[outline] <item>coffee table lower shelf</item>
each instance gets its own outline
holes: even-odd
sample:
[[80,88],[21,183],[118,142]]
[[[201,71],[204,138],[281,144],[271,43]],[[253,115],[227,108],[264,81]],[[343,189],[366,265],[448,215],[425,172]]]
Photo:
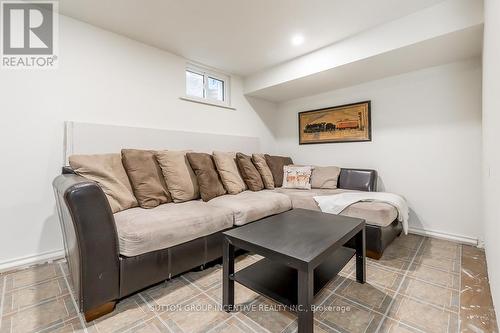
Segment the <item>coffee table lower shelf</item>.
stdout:
[[[264,295],[284,305],[289,306],[297,305],[297,292],[298,288],[297,281],[297,270],[282,264],[277,263],[265,258],[235,273],[231,278],[235,281],[256,292]],[[342,247],[335,251],[331,257],[326,260],[314,270],[314,296],[329,282],[338,274],[355,254],[355,250],[346,247]]]

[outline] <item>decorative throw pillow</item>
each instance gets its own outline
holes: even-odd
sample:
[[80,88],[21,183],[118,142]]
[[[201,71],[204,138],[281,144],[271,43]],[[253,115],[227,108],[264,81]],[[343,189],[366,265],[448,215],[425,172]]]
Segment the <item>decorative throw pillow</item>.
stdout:
[[252,156],[252,160],[256,168],[260,174],[261,175],[264,186],[267,189],[274,189],[274,183],[273,176],[269,167],[266,162],[264,155],[265,154],[253,154]]
[[236,153],[232,152],[222,152],[214,151],[213,154],[214,161],[218,171],[221,177],[222,182],[225,188],[229,194],[236,194],[241,192],[247,189],[246,185],[241,176],[238,169],[235,158],[236,158]]
[[283,188],[304,189],[311,189],[311,182],[312,166],[300,166],[288,165],[284,167]]
[[240,171],[244,181],[248,187],[252,191],[259,191],[264,189],[264,185],[260,174],[254,165],[252,161],[251,157],[241,153],[236,153],[236,160]]
[[337,184],[341,169],[335,166],[328,166],[326,167],[314,167],[311,177],[311,184],[312,188],[331,189],[337,189]]
[[283,178],[284,166],[288,165],[292,165],[294,163],[290,157],[273,156],[266,154],[265,157],[266,162],[271,171],[273,178],[275,187],[281,187],[283,182]]
[[203,201],[208,201],[216,197],[226,194],[226,190],[225,190],[217,172],[212,156],[210,154],[202,153],[187,153],[187,157],[191,166],[195,173],[199,186],[201,197]]
[[172,200],[169,193],[161,170],[155,156],[156,152],[151,150],[123,149],[121,152],[123,165],[129,178],[135,196],[139,204],[143,208],[154,208],[161,204],[171,202]]
[[99,155],[73,155],[69,157],[69,163],[73,170],[79,175],[93,181],[97,182],[100,186],[108,199],[112,212],[114,213],[134,207],[138,206],[137,200],[133,194],[132,188],[122,163],[121,154],[101,154]]
[[195,174],[188,161],[186,155],[187,151],[161,151],[156,153],[156,157],[160,166],[167,185],[167,187],[174,202],[178,203],[198,199],[200,195],[199,190],[199,186]]

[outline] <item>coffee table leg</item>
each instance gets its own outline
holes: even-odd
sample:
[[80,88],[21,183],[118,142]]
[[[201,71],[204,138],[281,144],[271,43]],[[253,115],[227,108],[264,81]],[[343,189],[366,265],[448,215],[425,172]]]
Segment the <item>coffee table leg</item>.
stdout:
[[365,271],[366,271],[366,260],[365,237],[365,227],[359,232],[357,233],[355,237],[356,259],[356,278],[359,283],[365,283],[366,279]]
[[314,324],[313,315],[314,315],[311,306],[313,301],[314,293],[314,275],[313,270],[305,271],[298,270],[298,332],[299,333],[313,333],[313,322]]
[[230,244],[226,237],[224,237],[223,242],[223,307],[226,312],[231,312],[234,308],[234,280],[231,278],[234,273],[234,245]]

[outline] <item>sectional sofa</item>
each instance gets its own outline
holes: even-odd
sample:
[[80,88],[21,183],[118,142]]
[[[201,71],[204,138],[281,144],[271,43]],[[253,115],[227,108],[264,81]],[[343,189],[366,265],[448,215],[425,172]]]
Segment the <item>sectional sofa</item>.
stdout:
[[[248,189],[236,194],[223,194],[206,201],[198,199],[164,203],[151,208],[134,207],[117,211],[111,198],[100,183],[83,176],[74,168],[64,167],[61,174],[53,182],[69,268],[79,308],[85,315],[87,322],[112,311],[117,301],[147,287],[197,267],[201,267],[220,258],[222,254],[222,232],[276,214],[295,208],[319,210],[313,198],[317,195],[335,194],[344,191],[376,191],[377,183],[376,170],[350,169],[342,168],[338,177],[336,189],[318,189],[302,190],[285,188],[265,189],[254,191]],[[348,207],[342,214],[367,220],[366,239],[367,255],[379,259],[387,245],[402,232],[401,223],[397,221],[397,212],[394,207],[383,203],[360,202]]]

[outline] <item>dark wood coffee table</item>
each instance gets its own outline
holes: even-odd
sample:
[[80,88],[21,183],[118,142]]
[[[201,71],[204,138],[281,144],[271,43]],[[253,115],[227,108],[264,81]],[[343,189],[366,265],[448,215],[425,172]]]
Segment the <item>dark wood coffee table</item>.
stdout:
[[[224,232],[223,251],[223,305],[226,312],[234,311],[234,281],[235,281],[296,311],[298,315],[298,333],[313,332],[313,312],[311,307],[316,294],[356,255],[356,280],[361,283],[365,283],[365,220],[301,209],[294,209],[241,227]],[[235,247],[261,255],[265,258],[235,273],[234,268],[234,251]],[[356,250],[342,246],[353,237],[355,241]]]

